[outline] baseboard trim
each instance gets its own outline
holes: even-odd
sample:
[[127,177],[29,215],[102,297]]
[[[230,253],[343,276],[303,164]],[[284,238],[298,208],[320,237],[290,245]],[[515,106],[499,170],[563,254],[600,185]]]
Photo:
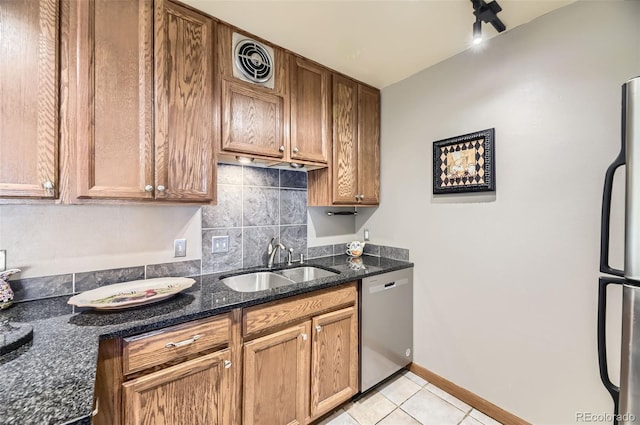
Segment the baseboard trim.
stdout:
[[494,404],[446,379],[423,367],[415,363],[411,363],[408,367],[410,371],[462,401],[468,404],[477,410],[491,417],[502,424],[509,425],[531,425],[530,423],[518,417]]

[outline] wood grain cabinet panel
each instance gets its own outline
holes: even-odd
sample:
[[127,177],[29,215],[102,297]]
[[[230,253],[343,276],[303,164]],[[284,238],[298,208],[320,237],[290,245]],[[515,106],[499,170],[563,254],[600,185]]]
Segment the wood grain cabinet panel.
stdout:
[[153,183],[152,121],[153,81],[153,6],[149,0],[123,0],[115,3],[109,0],[90,0],[72,3],[77,19],[75,41],[78,51],[78,126],[76,139],[77,159],[77,198],[153,199],[153,192],[145,190],[145,186]]
[[283,100],[281,96],[255,91],[245,85],[225,80],[222,84],[224,112],[223,137],[222,149],[240,153],[253,154],[272,157],[283,158],[285,149],[283,135]]
[[155,48],[155,85],[156,89],[155,132],[155,198],[182,201],[209,201],[215,198],[215,166],[214,147],[218,137],[218,115],[215,110],[214,71],[214,23],[212,19],[170,1],[156,0],[155,5],[156,25]]
[[329,170],[322,169],[308,171],[308,202],[310,206],[345,205],[366,205],[373,206],[379,204],[380,157],[380,96],[379,91],[337,74],[333,74],[333,129],[332,162]]
[[331,82],[331,74],[328,69],[296,56],[291,56],[290,68],[291,118],[290,130],[291,134],[291,145],[290,158],[300,160],[304,160],[326,164],[328,160],[328,154],[331,143],[331,114],[330,104]]
[[124,338],[123,357],[123,365],[124,373],[128,374],[161,364],[228,343],[230,336],[231,321],[227,315],[220,315],[215,317],[168,327],[161,330]]
[[358,85],[358,109],[359,113],[358,120],[358,191],[361,196],[360,203],[364,205],[379,205],[380,167],[380,92],[362,85]]
[[358,84],[354,81],[334,75],[333,84],[333,137],[334,141],[333,150],[333,203],[355,204],[359,199],[358,174],[358,99]]
[[224,414],[229,409],[230,395],[230,360],[231,356],[229,348],[221,351],[206,355],[177,365],[124,383],[123,388],[124,423],[128,425],[170,424],[175,425],[224,425]]
[[308,295],[303,295],[267,303],[244,309],[243,316],[243,332],[245,336],[258,334],[291,323],[305,319],[324,312],[354,303],[357,297],[357,289],[355,283],[351,283],[335,288],[317,291]]
[[214,23],[211,18],[165,0],[89,0],[70,2],[70,38],[77,48],[77,74],[75,83],[68,92],[77,104],[76,130],[73,139],[76,160],[75,191],[69,198],[91,199],[157,200],[207,202],[215,200],[215,165],[214,146],[217,141],[219,116],[214,106]]
[[28,1],[0,0],[0,193],[0,197],[55,198],[58,194],[58,95],[59,20],[60,16],[58,0],[34,0]]
[[310,322],[303,323],[244,344],[244,388],[243,425],[293,425],[304,424],[306,419],[306,394],[308,390],[309,362],[309,340]]
[[312,327],[313,333],[311,354],[311,391],[310,412],[312,418],[316,418],[328,412],[358,392],[358,330],[357,311],[355,307],[351,307],[315,317],[312,321]]
[[341,286],[248,308],[244,312],[244,339],[251,338],[251,333],[257,333],[258,338],[244,343],[243,423],[276,425],[307,424],[348,400],[358,391],[358,306],[356,286],[355,282]]

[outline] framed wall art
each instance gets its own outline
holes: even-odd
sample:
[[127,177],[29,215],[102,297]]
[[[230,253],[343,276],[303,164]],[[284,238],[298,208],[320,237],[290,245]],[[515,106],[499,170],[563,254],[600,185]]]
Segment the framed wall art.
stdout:
[[495,191],[494,127],[493,128],[433,142],[433,194],[439,194]]

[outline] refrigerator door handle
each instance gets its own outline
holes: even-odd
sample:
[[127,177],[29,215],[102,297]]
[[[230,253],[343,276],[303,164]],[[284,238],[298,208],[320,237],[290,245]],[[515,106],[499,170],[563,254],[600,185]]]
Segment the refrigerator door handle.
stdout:
[[625,163],[624,154],[623,149],[617,158],[608,168],[606,172],[604,185],[601,220],[601,240],[600,263],[600,272],[610,274],[615,276],[624,277],[624,271],[613,268],[609,265],[609,257],[611,202],[613,181],[615,170]]
[[626,154],[625,150],[626,140],[626,116],[624,112],[626,109],[626,91],[623,85],[622,96],[622,116],[621,147],[619,154],[611,165],[607,169],[605,176],[603,195],[601,219],[601,240],[600,263],[600,272],[610,274],[615,276],[624,277],[624,271],[613,268],[609,265],[610,225],[611,205],[612,189],[614,176],[616,169],[625,164],[626,160]]
[[607,287],[611,284],[623,285],[626,281],[623,279],[600,277],[599,280],[598,306],[597,327],[598,358],[599,364],[600,376],[603,383],[613,400],[614,404],[614,413],[618,414],[619,398],[620,388],[612,383],[609,378],[606,349],[606,316],[607,294]]

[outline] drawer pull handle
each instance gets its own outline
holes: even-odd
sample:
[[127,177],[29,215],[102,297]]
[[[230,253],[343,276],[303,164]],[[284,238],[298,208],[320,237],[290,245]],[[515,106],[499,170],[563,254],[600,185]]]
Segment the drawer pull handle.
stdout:
[[201,335],[197,334],[199,335],[194,335],[192,338],[182,341],[174,343],[175,342],[170,342],[165,345],[166,348],[175,348],[180,347],[191,344],[201,338]]
[[228,369],[232,366],[232,362],[228,360],[224,360],[224,366],[227,370]]

